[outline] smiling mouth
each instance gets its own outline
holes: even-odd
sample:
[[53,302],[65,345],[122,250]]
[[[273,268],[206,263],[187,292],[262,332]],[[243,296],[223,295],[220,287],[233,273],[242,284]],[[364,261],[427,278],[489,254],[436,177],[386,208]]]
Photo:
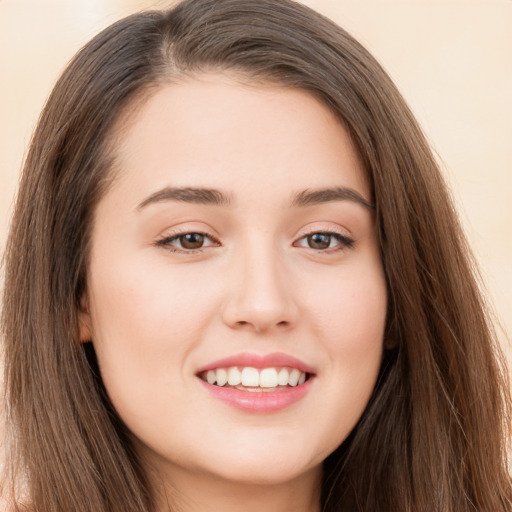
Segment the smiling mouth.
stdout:
[[311,375],[296,368],[288,367],[271,367],[259,369],[252,367],[233,367],[217,368],[202,372],[197,376],[210,385],[227,388],[233,388],[245,391],[262,392],[285,390],[291,387],[297,387],[303,385],[311,376]]

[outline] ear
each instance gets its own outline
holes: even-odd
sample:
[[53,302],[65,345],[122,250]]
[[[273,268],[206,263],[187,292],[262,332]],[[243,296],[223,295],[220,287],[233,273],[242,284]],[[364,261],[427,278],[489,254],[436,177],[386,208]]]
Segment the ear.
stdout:
[[91,318],[89,310],[88,299],[85,293],[80,300],[79,308],[78,312],[79,330],[79,338],[81,343],[91,342],[92,338],[92,329]]

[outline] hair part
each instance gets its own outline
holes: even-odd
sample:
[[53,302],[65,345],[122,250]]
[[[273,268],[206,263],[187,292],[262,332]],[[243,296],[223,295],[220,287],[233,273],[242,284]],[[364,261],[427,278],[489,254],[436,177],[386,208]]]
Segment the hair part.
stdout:
[[[512,494],[506,440],[510,438],[510,396],[506,370],[479,289],[475,266],[443,180],[425,137],[395,86],[373,57],[343,29],[306,7],[286,0],[189,0],[168,11],[151,11],[130,16],[105,29],[78,53],[58,81],[42,113],[27,156],[6,251],[6,274],[2,325],[5,342],[5,380],[11,448],[8,464],[13,486],[26,479],[26,511],[133,512],[154,511],[154,493],[123,424],[112,407],[101,382],[92,346],[79,341],[78,310],[86,286],[87,260],[95,206],[112,182],[118,122],[160,87],[201,73],[228,71],[250,82],[272,82],[307,91],[327,105],[347,128],[361,156],[373,194],[380,246],[388,286],[389,304],[386,333],[388,344],[376,389],[360,421],[347,440],[325,461],[322,501],[323,511],[428,512],[508,511],[512,505]],[[14,511],[24,510],[22,498],[17,497]]]

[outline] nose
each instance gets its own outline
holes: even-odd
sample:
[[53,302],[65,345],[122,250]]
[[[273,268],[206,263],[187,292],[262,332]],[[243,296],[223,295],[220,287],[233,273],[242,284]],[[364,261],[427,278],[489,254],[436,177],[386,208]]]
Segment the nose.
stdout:
[[296,323],[299,316],[299,311],[294,296],[292,283],[286,276],[284,266],[274,251],[268,250],[254,252],[245,258],[240,258],[229,273],[230,281],[227,287],[227,298],[222,313],[224,322],[231,328],[251,331],[257,333],[265,333],[275,330],[286,330],[292,328]]

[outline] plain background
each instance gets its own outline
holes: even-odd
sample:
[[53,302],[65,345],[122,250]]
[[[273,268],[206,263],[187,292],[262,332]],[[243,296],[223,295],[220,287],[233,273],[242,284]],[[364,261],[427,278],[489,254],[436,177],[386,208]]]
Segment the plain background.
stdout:
[[[509,335],[512,329],[512,0],[309,0],[304,3],[329,16],[357,37],[384,65],[415,112],[439,158],[472,245],[480,263],[488,289],[488,299],[494,303],[503,327],[501,338],[511,356]],[[40,110],[55,80],[78,48],[104,27],[122,16],[143,9],[170,5],[169,1],[115,0],[0,0],[0,253],[3,250],[22,160]]]

